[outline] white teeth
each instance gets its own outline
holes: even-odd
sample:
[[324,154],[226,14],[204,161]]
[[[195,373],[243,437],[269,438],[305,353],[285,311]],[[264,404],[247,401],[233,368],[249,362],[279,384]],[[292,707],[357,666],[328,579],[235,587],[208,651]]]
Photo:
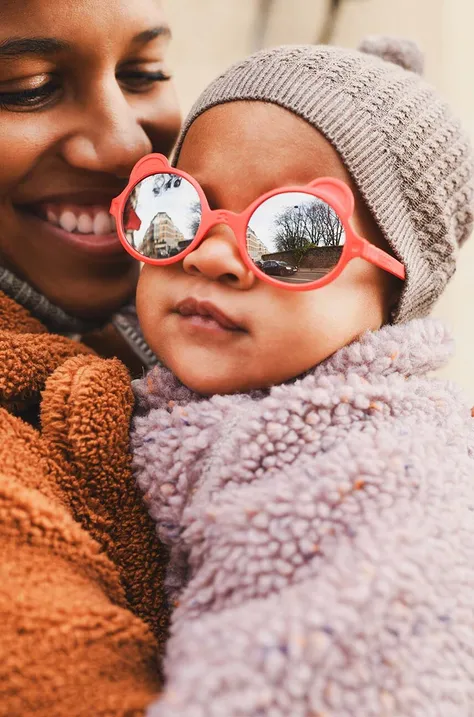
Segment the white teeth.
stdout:
[[93,228],[94,234],[99,235],[104,235],[109,234],[114,231],[113,223],[111,221],[111,217],[104,211],[100,211],[95,217],[93,223]]
[[93,221],[91,217],[87,214],[80,214],[77,224],[77,231],[84,234],[93,234]]
[[97,208],[75,212],[69,208],[59,209],[55,210],[51,208],[46,208],[46,218],[48,222],[57,226],[70,233],[75,232],[87,235],[108,235],[116,232],[115,222],[109,213],[105,209],[97,211]]
[[72,232],[76,229],[77,224],[77,220],[75,215],[70,211],[65,211],[60,214],[59,220],[59,224],[65,231]]

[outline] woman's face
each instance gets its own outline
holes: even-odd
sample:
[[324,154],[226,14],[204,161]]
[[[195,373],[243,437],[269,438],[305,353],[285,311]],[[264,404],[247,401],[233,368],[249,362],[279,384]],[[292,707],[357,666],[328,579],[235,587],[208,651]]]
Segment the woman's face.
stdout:
[[180,116],[165,57],[170,35],[158,0],[1,0],[0,39],[0,263],[28,281],[52,301],[77,316],[101,317],[120,306],[134,291],[139,266],[122,250],[108,213],[111,199],[123,189],[133,164],[149,151],[170,152],[179,128]]

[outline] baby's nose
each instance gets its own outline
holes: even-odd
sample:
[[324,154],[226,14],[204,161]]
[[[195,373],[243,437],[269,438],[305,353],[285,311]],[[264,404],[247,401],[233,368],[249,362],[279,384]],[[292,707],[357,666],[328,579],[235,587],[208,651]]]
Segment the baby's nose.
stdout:
[[232,286],[237,289],[247,290],[252,286],[256,278],[252,271],[246,265],[240,252],[235,236],[229,226],[219,225],[212,228],[208,234],[195,250],[186,256],[183,261],[183,270],[192,275],[201,275],[213,281],[218,281]]

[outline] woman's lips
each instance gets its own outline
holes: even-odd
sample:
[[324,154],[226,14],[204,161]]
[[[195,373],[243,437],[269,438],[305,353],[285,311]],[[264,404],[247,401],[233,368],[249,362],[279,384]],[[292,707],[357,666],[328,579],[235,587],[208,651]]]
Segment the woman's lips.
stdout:
[[188,297],[177,304],[175,311],[193,325],[199,328],[218,330],[229,332],[245,332],[244,328],[229,317],[218,307],[210,301],[201,301],[194,298]]

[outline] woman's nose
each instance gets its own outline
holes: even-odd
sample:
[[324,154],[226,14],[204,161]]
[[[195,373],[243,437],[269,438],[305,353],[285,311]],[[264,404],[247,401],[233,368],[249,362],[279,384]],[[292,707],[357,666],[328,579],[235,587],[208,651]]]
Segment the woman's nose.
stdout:
[[241,290],[249,290],[256,281],[255,275],[248,268],[244,262],[239,250],[234,234],[228,226],[221,225],[213,228],[195,250],[186,256],[183,261],[183,268],[186,273],[196,276],[200,275],[210,280],[219,282]]
[[91,171],[109,173],[126,179],[137,161],[146,154],[152,151],[152,143],[133,107],[127,101],[118,85],[107,90],[90,96],[86,107],[82,107],[72,122],[74,128],[63,142],[62,154],[69,165]]

